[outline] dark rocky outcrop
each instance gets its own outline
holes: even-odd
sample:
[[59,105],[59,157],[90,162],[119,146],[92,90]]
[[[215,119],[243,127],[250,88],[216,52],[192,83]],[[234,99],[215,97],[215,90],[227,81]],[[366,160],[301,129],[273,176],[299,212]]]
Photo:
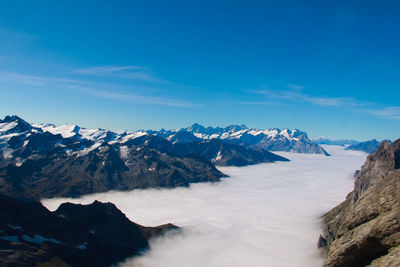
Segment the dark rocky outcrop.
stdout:
[[179,229],[171,224],[154,227],[145,227],[132,222],[111,203],[103,203],[96,201],[89,205],[78,205],[64,202],[55,212],[50,212],[38,202],[27,199],[17,199],[0,194],[0,266],[108,266],[131,256],[138,255],[148,248],[148,238],[161,235],[170,229]]
[[121,147],[113,145],[104,144],[85,155],[78,156],[70,156],[62,154],[45,155],[26,159],[20,166],[9,164],[0,169],[0,192],[10,192],[16,195],[27,191],[33,196],[38,198],[61,197],[76,197],[86,194],[111,190],[129,190],[141,188],[160,187],[172,188],[179,186],[187,186],[191,183],[210,181],[217,181],[224,176],[211,162],[199,156],[191,155],[184,157],[175,157],[144,146],[140,147],[132,146],[126,149],[125,156],[121,158]]
[[326,228],[325,235],[318,240],[320,247],[325,247],[326,257],[323,266],[400,266],[400,138],[391,145],[387,142],[383,142],[377,151],[368,157],[361,170],[356,172],[356,178],[354,190],[347,196],[345,201],[327,213],[324,217]]
[[199,156],[214,163],[215,165],[224,166],[243,166],[261,163],[270,163],[278,161],[288,161],[290,160],[270,152],[263,149],[252,149],[239,145],[233,144],[217,139],[206,140],[188,143],[177,143],[173,144],[162,138],[155,136],[142,136],[127,143],[141,146],[145,146],[167,154],[173,156],[178,157]]

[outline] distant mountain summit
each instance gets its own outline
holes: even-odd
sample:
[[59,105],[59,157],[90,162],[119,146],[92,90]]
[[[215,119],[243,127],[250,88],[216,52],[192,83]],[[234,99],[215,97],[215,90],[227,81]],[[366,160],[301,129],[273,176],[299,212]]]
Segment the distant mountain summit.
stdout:
[[329,155],[323,148],[309,139],[306,133],[296,129],[295,130],[274,128],[266,129],[259,129],[249,128],[244,125],[231,125],[225,128],[215,127],[205,127],[196,123],[189,127],[173,130],[147,131],[147,132],[179,143],[182,138],[178,138],[185,133],[186,138],[182,140],[185,142],[188,138],[188,133],[192,133],[191,139],[197,138],[203,140],[219,139],[228,143],[240,145],[248,148],[269,150],[270,151],[287,151],[300,153]]
[[[363,142],[360,142],[356,144],[351,145],[346,148],[348,150],[358,150],[363,151],[369,154],[371,154],[375,152],[380,146],[384,141],[382,141],[380,142],[375,139],[367,141]],[[392,141],[388,140],[384,140],[387,141],[390,145]]]
[[348,139],[333,140],[325,138],[324,138],[320,137],[322,138],[312,139],[312,141],[318,144],[333,145],[338,145],[342,146],[351,145],[355,145],[360,143],[359,141]]

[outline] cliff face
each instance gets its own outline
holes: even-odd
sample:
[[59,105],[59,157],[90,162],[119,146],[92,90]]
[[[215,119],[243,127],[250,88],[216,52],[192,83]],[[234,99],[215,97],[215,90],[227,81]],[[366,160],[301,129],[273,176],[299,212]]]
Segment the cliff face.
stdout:
[[325,235],[321,236],[318,245],[326,248],[326,258],[323,266],[400,266],[400,138],[391,145],[386,142],[382,143],[378,150],[367,158],[366,163],[362,166],[361,170],[356,172],[356,178],[354,190],[346,196],[346,200],[327,213],[324,217],[326,228]]

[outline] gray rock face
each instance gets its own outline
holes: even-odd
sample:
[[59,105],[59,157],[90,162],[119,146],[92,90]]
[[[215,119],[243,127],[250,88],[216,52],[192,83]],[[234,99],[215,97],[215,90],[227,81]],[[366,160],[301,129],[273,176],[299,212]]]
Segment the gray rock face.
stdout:
[[[326,231],[323,237],[326,245],[326,258],[323,266],[398,266],[400,257],[400,142],[400,138],[391,145],[386,142],[382,143],[378,150],[367,158],[366,162],[356,174],[355,189],[347,196],[345,201],[327,213],[323,218],[326,225]],[[324,245],[320,238],[319,245]]]

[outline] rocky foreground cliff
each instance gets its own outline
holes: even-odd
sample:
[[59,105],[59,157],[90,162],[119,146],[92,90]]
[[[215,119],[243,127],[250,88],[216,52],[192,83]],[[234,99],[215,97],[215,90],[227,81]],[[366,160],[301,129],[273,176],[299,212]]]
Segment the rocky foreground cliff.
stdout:
[[318,245],[325,249],[326,257],[323,266],[400,266],[400,138],[391,145],[386,142],[382,143],[378,150],[369,156],[360,171],[356,171],[356,178],[354,190],[346,196],[346,200],[327,213],[324,217],[326,228],[325,234],[319,238]]

